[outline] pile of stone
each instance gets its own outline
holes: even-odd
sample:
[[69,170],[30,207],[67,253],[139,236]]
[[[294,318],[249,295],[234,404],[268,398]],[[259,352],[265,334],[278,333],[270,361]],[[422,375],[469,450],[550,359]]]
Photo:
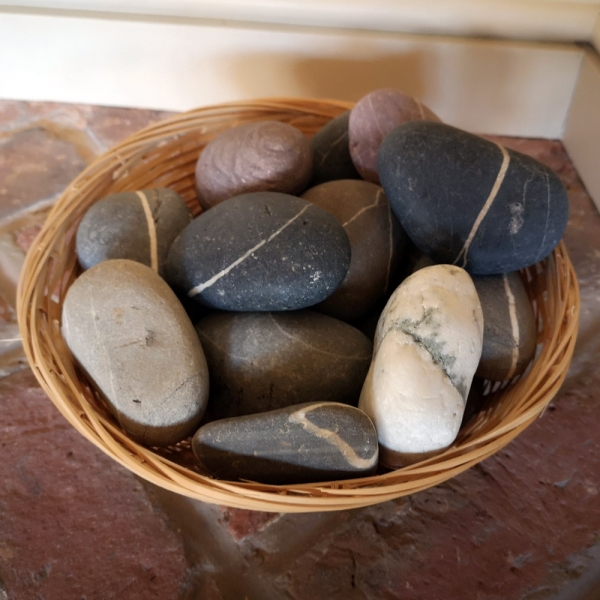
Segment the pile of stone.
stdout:
[[192,447],[205,471],[218,478],[281,484],[335,480],[372,475],[380,468],[409,465],[450,447],[465,419],[470,390],[482,391],[481,380],[506,381],[522,375],[536,354],[537,323],[519,271],[545,258],[561,240],[568,220],[568,195],[555,173],[529,157],[443,123],[421,103],[394,90],[378,90],[361,99],[352,110],[327,123],[311,140],[291,125],[269,120],[234,126],[206,145],[196,166],[196,189],[203,211],[195,220],[181,196],[166,188],[117,193],[95,202],[80,223],[75,244],[83,273],[70,288],[63,306],[62,333],[73,355],[90,378],[123,429],[132,439],[149,446],[171,446],[193,435]]

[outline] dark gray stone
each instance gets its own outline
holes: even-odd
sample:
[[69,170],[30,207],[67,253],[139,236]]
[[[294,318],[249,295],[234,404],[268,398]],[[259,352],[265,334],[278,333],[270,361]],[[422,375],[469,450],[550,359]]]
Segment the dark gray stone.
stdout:
[[338,219],[347,233],[351,247],[351,260],[348,272],[343,282],[333,294],[314,308],[324,313],[346,321],[354,321],[364,316],[376,306],[397,284],[407,239],[391,208],[382,188],[372,183],[360,180],[338,180],[322,184],[308,190],[302,197],[326,210]]
[[73,355],[95,384],[122,428],[134,439],[151,446],[169,445],[180,441],[195,431],[205,410],[208,398],[208,371],[203,351],[197,335],[183,308],[167,284],[150,268],[130,260],[112,260],[103,262],[84,272],[69,288],[62,310],[62,334]]
[[503,150],[495,143],[441,123],[421,121],[405,124],[393,130],[381,144],[378,164],[382,185],[394,210],[406,232],[419,249],[439,263],[457,264],[472,274],[486,275],[515,271],[538,262],[547,256],[562,238],[568,220],[569,206],[567,193],[559,178],[552,170],[533,159],[512,150],[506,150],[509,162],[504,178],[493,201],[488,202],[504,161]]
[[222,133],[209,143],[199,156],[195,171],[198,200],[205,210],[227,199],[244,193],[260,191],[272,191],[293,194],[299,194],[306,189],[312,174],[312,156],[308,139],[301,131],[290,125],[275,121],[262,121],[236,126]]
[[203,213],[192,222],[175,241],[169,254],[167,280],[180,292],[207,306],[224,310],[243,311],[295,310],[317,304],[334,292],[344,279],[350,263],[350,243],[342,226],[334,217],[322,209],[299,198],[273,192],[259,192],[236,196]]
[[149,223],[142,200],[136,192],[125,192],[110,195],[100,200],[91,207],[84,216],[78,228],[76,239],[76,248],[79,262],[83,268],[87,269],[103,261],[113,259],[128,259],[150,266],[152,254],[150,228],[155,228],[157,266],[160,274],[164,275],[164,267],[171,244],[178,235],[192,221],[192,215],[181,196],[172,190],[164,188],[142,190],[151,214],[152,223]]
[[310,147],[312,152],[313,166],[313,174],[310,186],[315,186],[330,181],[344,179],[361,179],[360,175],[355,168],[350,155],[349,146],[348,125],[350,110],[332,120],[319,130],[310,140]]
[[333,401],[356,405],[371,361],[372,344],[360,331],[347,324],[327,316],[306,310],[283,313],[214,313],[197,322],[196,328],[206,355],[211,379],[211,390],[209,410],[211,417],[222,418],[267,411],[314,400]]
[[532,306],[520,276],[518,272],[495,276],[474,276],[473,280],[481,303],[484,319],[484,331],[482,357],[475,376],[494,381],[504,381],[522,373],[534,357],[537,345],[537,329]]
[[194,453],[202,464],[213,476],[228,480],[242,479],[274,484],[305,483],[352,478],[374,474],[377,466],[378,448],[375,428],[369,418],[361,410],[341,404],[326,402],[312,402],[265,413],[216,421],[200,428],[193,438],[192,445]]
[[396,127],[409,121],[425,119],[439,121],[438,117],[430,110],[417,100],[394,89],[382,89],[371,92],[359,100],[351,112],[349,120],[349,142],[350,154],[354,165],[363,178],[379,185],[380,181],[378,174],[377,157],[380,144],[387,134]]

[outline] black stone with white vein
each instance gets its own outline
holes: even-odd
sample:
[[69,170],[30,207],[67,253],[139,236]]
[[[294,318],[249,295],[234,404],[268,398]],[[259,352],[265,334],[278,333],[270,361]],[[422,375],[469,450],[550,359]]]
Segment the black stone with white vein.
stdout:
[[344,479],[366,476],[374,473],[377,467],[378,453],[377,433],[373,424],[366,414],[356,408],[332,402],[312,402],[263,413],[215,421],[201,427],[193,437],[192,446],[195,455],[209,473],[218,478],[229,480],[243,479],[271,484],[283,484],[304,483]]
[[213,308],[234,311],[296,310],[316,304],[334,292],[343,280],[349,268],[351,251],[348,238],[341,224],[330,214],[311,203],[290,195],[273,192],[254,192],[231,198],[204,212],[191,223],[174,242],[168,257],[167,279],[178,293],[185,293],[200,303]]
[[[569,209],[567,193],[558,176],[549,168],[529,157],[515,151],[502,149],[498,144],[441,123],[421,121],[415,121],[401,125],[388,134],[381,145],[378,156],[378,170],[382,185],[393,209],[410,238],[419,249],[439,263],[452,263],[462,267],[472,274],[496,274],[518,270],[535,263],[546,257],[560,241],[566,228]],[[499,174],[507,161],[508,165],[501,184]],[[494,198],[493,192],[497,179],[500,184]]]

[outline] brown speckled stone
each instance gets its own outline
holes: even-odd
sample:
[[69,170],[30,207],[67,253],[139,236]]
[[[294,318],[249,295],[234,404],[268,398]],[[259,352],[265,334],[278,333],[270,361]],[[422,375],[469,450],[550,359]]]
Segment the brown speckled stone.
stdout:
[[377,171],[377,155],[380,144],[386,135],[397,126],[412,120],[426,120],[439,121],[438,117],[429,109],[417,100],[394,89],[375,90],[359,100],[350,113],[349,126],[349,136],[350,152],[354,165],[363,178],[376,184],[380,183]]
[[301,131],[287,124],[274,121],[261,121],[237,126],[222,133],[208,144],[200,155],[196,167],[196,187],[199,203],[206,209],[227,199],[244,193],[260,191],[273,191],[295,195],[301,193],[307,186],[312,173],[312,157],[309,142]]
[[351,260],[348,272],[340,287],[328,298],[314,308],[319,311],[345,321],[353,321],[365,316],[398,283],[398,275],[407,241],[407,237],[392,211],[382,188],[369,182],[345,179],[324,183],[306,191],[301,197],[326,210],[338,219],[347,233],[351,247]]

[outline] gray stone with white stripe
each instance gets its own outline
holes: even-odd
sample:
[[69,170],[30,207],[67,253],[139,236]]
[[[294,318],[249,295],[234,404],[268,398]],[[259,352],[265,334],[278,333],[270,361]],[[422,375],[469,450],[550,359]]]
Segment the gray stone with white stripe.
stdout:
[[315,205],[296,197],[275,192],[254,192],[228,199],[200,215],[176,239],[169,253],[167,275],[169,283],[178,291],[209,307],[233,311],[295,310],[317,304],[334,292],[343,280],[349,268],[351,251],[348,238],[341,224],[331,215]]
[[159,274],[164,275],[164,268],[171,244],[192,219],[191,212],[180,195],[168,188],[158,188],[134,192],[124,192],[110,195],[96,202],[85,214],[78,228],[76,238],[76,249],[79,262],[83,268],[87,269],[103,261],[113,259],[127,259],[136,261],[158,270]]
[[559,178],[550,168],[523,154],[504,148],[493,142],[444,124],[425,121],[415,121],[399,126],[388,134],[381,145],[378,157],[378,168],[380,180],[392,207],[409,237],[421,251],[439,263],[457,264],[472,274],[487,275],[516,271],[544,259],[561,240],[568,220],[569,206],[567,193]]
[[374,474],[377,466],[378,454],[377,434],[372,422],[363,412],[356,408],[332,402],[312,402],[263,413],[215,421],[200,428],[193,438],[192,445],[195,455],[210,474],[222,479],[233,480],[241,479],[273,484],[306,483],[353,478]]
[[474,276],[473,279],[482,307],[484,319],[484,331],[482,356],[475,376],[494,381],[504,381],[522,373],[534,357],[537,343],[537,329],[532,306],[518,271],[508,274],[489,276]]

